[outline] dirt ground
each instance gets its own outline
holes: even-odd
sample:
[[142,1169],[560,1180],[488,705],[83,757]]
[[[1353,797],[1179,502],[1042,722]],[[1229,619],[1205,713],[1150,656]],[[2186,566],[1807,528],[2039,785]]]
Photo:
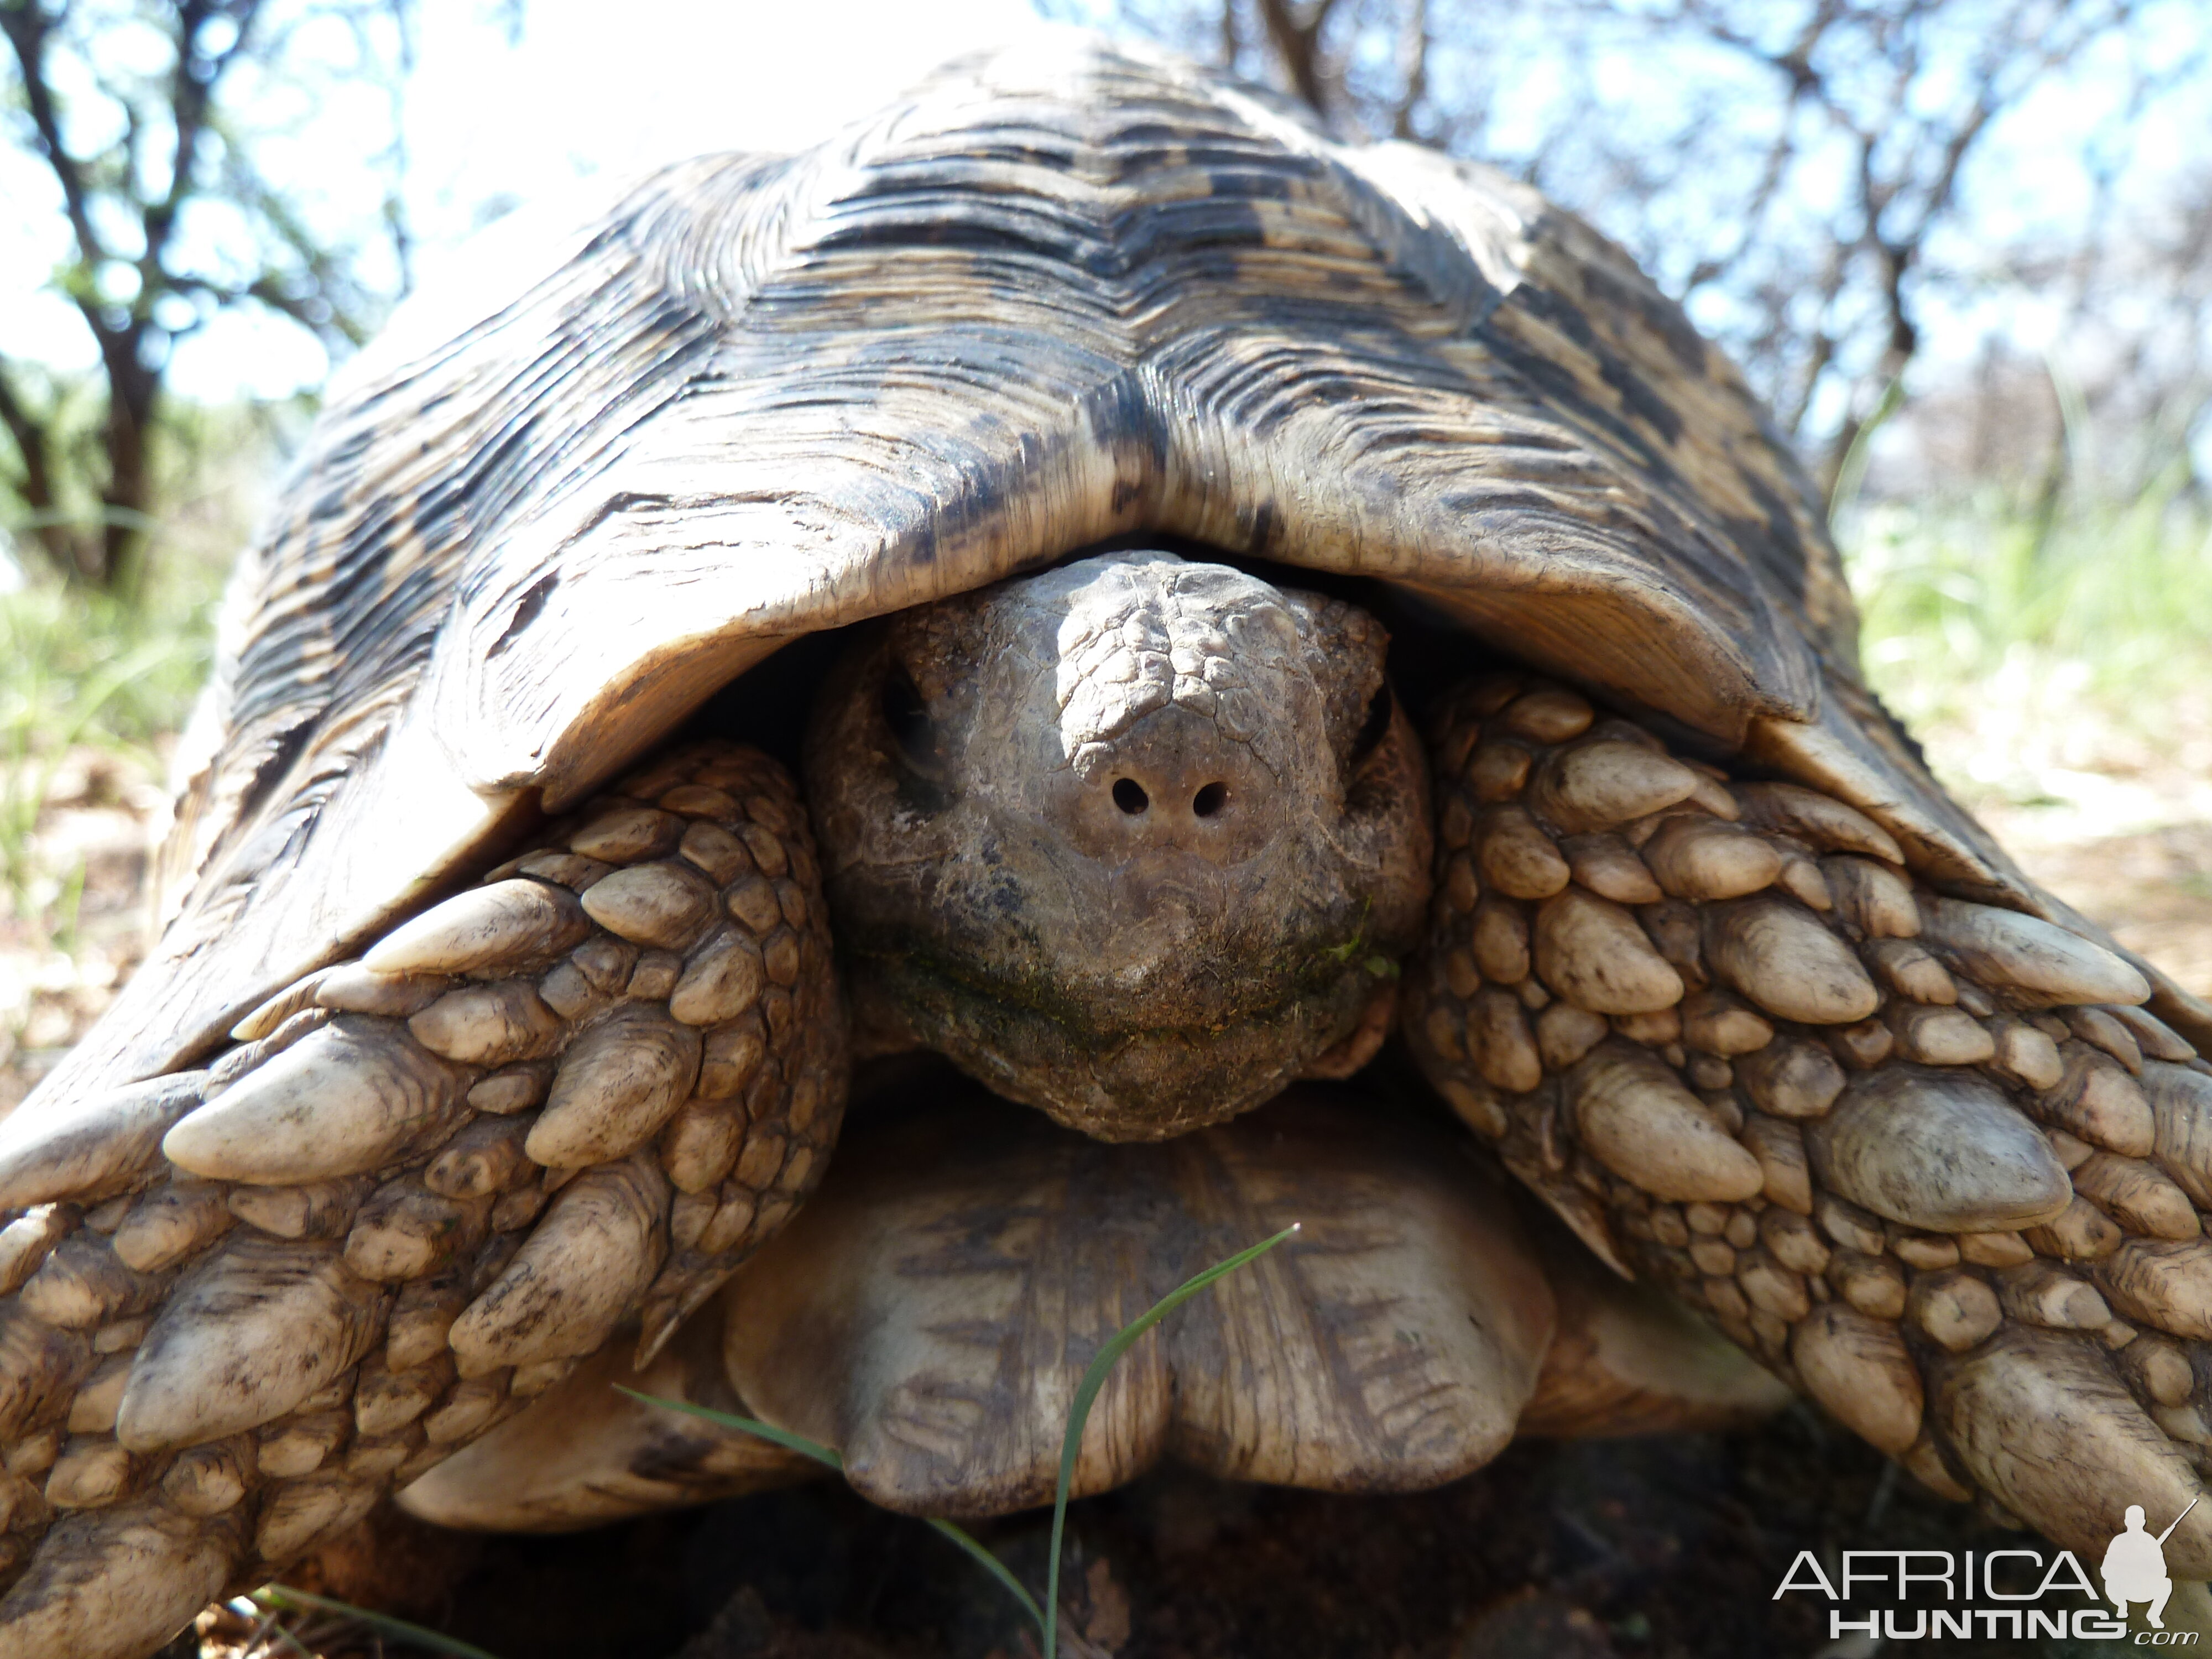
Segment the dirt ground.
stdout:
[[[1801,1549],[1832,1565],[1844,1548],[1986,1549],[2029,1542],[1921,1492],[1867,1449],[1802,1406],[1748,1434],[1517,1446],[1482,1474],[1437,1492],[1396,1498],[1351,1498],[1218,1485],[1169,1473],[1074,1509],[1066,1595],[1074,1638],[1061,1650],[1133,1659],[1655,1659],[1719,1655],[1857,1656],[1875,1651],[1856,1637],[1831,1643],[1825,1601],[1773,1593]],[[562,1539],[480,1540],[430,1533],[390,1517],[311,1571],[305,1586],[411,1617],[507,1659],[1014,1659],[1036,1647],[1009,1598],[935,1534],[824,1484]],[[2203,994],[2212,989],[2212,758],[2192,744],[2102,750],[2106,771],[2008,752],[1987,732],[1938,732],[1933,757],[2036,878]],[[0,924],[0,1113],[12,1107],[110,1000],[141,955],[145,848],[166,811],[160,785],[112,755],[72,755],[52,781],[36,835],[43,869],[85,872],[71,915],[67,876],[25,890],[32,915]],[[337,1619],[296,1620],[289,1638],[232,1614],[177,1644],[168,1659],[422,1652]],[[1026,1580],[1042,1583],[1045,1522],[1028,1516],[978,1529]],[[2106,1644],[1915,1644],[1926,1654],[2087,1652]]]
[[[1801,1550],[1811,1550],[1832,1577],[1844,1549],[1992,1550],[2038,1543],[1920,1492],[1868,1448],[1800,1406],[1753,1433],[1518,1444],[1481,1474],[1432,1492],[1393,1498],[1331,1497],[1160,1474],[1072,1510],[1062,1652],[1129,1659],[1714,1659],[1722,1655],[1857,1659],[1875,1650],[1850,1637],[1832,1643],[1826,1600],[1774,1594]],[[873,1510],[827,1483],[562,1539],[455,1540],[389,1522],[382,1540],[398,1571],[353,1557],[320,1583],[333,1594],[391,1603],[396,1583],[403,1611],[506,1659],[1023,1659],[1036,1645],[1015,1604],[952,1547],[915,1522]],[[1042,1583],[1048,1522],[1032,1515],[976,1529],[1025,1581]],[[2111,1644],[2005,1641],[1915,1644],[1929,1655],[2090,1654]],[[368,1652],[341,1634],[325,1654]],[[210,1643],[204,1659],[238,1652]]]

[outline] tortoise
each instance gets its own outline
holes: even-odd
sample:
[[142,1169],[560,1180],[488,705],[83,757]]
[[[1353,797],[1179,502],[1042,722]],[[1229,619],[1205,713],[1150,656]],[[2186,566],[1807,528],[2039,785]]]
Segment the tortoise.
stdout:
[[[793,1456],[615,1391],[745,1409],[838,1446],[864,1496],[927,1515],[996,1514],[1048,1498],[1066,1403],[1097,1344],[1183,1273],[1297,1218],[1304,1233],[1134,1350],[1102,1396],[1075,1486],[1097,1492],[1169,1455],[1227,1477],[1341,1490],[1407,1491],[1467,1474],[1519,1434],[1601,1434],[1736,1421],[1802,1391],[1936,1492],[2091,1548],[2137,1503],[2162,1519],[2204,1491],[2212,1335],[2212,1009],[2036,889],[1944,791],[1859,676],[1852,604],[1808,478],[1736,373],[1613,245],[1519,183],[1413,146],[1337,143],[1263,93],[1139,49],[1060,36],[954,64],[875,118],[795,156],[709,155],[629,184],[578,228],[513,234],[440,304],[412,309],[346,374],[225,601],[218,666],[185,739],[160,945],[119,1000],[0,1133],[0,1646],[27,1659],[131,1659],[397,1493],[416,1514],[459,1527],[566,1528],[796,1478]],[[2212,1505],[2166,1541],[2176,1577],[2212,1577]]]

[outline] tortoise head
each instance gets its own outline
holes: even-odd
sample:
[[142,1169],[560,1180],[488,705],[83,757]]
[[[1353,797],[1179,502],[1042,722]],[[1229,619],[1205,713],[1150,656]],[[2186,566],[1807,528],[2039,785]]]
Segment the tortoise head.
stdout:
[[1231,568],[1141,553],[1103,556],[901,615],[854,650],[819,702],[806,764],[843,963],[862,1019],[878,1042],[939,1049],[995,1090],[1103,1139],[1153,1139],[1222,1119],[1272,1097],[1292,1077],[1362,1062],[1386,1030],[1399,959],[1417,939],[1428,890],[1429,815],[1419,745],[1384,678],[1385,630],[1356,606],[1272,586]]

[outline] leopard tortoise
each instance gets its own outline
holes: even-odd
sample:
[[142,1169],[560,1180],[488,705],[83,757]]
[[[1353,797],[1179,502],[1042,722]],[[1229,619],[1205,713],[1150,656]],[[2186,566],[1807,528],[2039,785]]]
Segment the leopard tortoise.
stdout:
[[[1407,1490],[1466,1474],[1522,1432],[1605,1433],[1732,1421],[1801,1389],[1934,1490],[2094,1548],[2132,1503],[2170,1516],[2203,1491],[2212,1367],[2212,1011],[2035,890],[1936,783],[1858,676],[1853,607],[1806,478],[1739,378],[1616,247],[1516,183],[1411,146],[1333,143],[1260,91],[1075,36],[956,64],[877,117],[802,155],[706,156],[636,182],[572,234],[514,239],[352,368],[228,592],[217,670],[185,738],[160,945],[106,1018],[0,1131],[0,1649],[25,1659],[134,1659],[392,1494],[453,1526],[558,1528],[795,1478],[793,1456],[615,1391],[743,1408],[840,1447],[860,1492],[921,1514],[994,1514],[1048,1498],[1073,1384],[1102,1339],[1185,1273],[1297,1218],[1300,1237],[1143,1342],[1101,1399],[1076,1485],[1097,1492],[1170,1456],[1226,1477],[1345,1490]],[[2212,1505],[2168,1539],[2175,1577],[2212,1577]]]

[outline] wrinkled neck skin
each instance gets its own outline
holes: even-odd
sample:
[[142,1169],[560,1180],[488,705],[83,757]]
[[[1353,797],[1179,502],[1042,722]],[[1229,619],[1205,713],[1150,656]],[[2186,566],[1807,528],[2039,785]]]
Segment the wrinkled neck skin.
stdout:
[[805,763],[839,947],[866,1047],[939,1049],[994,1090],[1103,1139],[1157,1139],[1258,1105],[1299,1075],[1340,1075],[1370,1055],[1386,1029],[1399,960],[1419,937],[1428,891],[1430,819],[1419,744],[1384,680],[1387,633],[1358,608],[1163,553],[1106,555],[896,617],[845,660],[819,704]]

